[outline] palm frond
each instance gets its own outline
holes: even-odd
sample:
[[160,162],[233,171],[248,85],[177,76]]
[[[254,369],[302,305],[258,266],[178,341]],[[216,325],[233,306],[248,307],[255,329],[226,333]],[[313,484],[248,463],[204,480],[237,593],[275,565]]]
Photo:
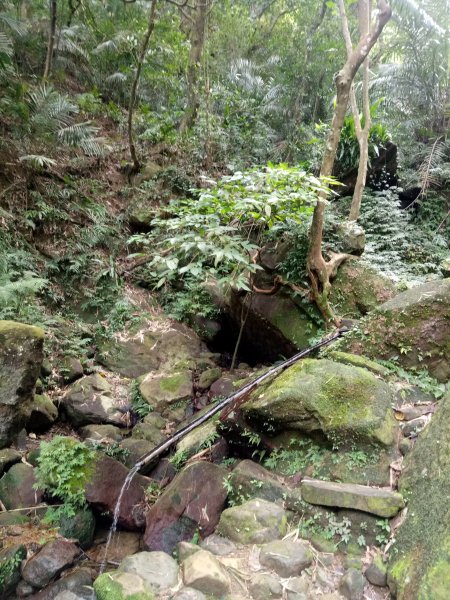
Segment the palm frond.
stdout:
[[57,164],[55,160],[45,156],[41,155],[26,155],[19,157],[19,161],[30,164],[33,168],[40,169],[47,167],[54,166]]
[[116,42],[113,40],[106,40],[98,45],[92,52],[97,55],[108,52],[115,52],[118,50],[118,46]]
[[54,133],[59,129],[70,125],[74,116],[78,111],[77,105],[73,104],[66,95],[60,94],[50,85],[43,84],[28,94],[31,114],[31,123],[33,128],[41,132]]
[[447,149],[445,144],[438,138],[434,143],[419,167],[418,171],[421,190],[419,195],[419,199],[425,197],[430,187],[440,187],[441,182],[437,171],[442,164],[446,161],[447,155]]
[[13,32],[16,36],[21,36],[25,35],[27,31],[27,27],[25,23],[12,17],[8,14],[4,12],[0,12],[0,24],[2,25],[2,29],[5,29],[5,26]]
[[10,65],[10,60],[13,54],[13,50],[12,41],[6,33],[0,31],[0,68],[5,68],[9,63]]
[[424,29],[429,32],[431,31],[440,36],[446,36],[446,31],[424,7],[419,5],[415,0],[392,0],[391,2],[394,13],[394,17],[399,23],[410,27],[412,24],[416,30],[422,30]]
[[58,140],[62,143],[67,145],[79,147],[89,156],[102,156],[105,154],[106,146],[103,138],[95,137],[99,130],[97,127],[93,126],[91,122],[84,122],[82,123],[75,123],[63,128],[58,131]]

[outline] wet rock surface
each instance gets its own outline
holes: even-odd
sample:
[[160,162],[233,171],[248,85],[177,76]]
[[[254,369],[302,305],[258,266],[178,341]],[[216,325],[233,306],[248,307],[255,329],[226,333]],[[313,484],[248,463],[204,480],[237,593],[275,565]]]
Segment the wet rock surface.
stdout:
[[179,473],[147,513],[144,543],[147,549],[154,550],[160,550],[171,553],[179,541],[191,539],[198,529],[203,538],[212,533],[218,521],[226,499],[227,493],[223,485],[223,480],[227,472],[224,468],[207,462],[196,462],[188,466]]
[[[86,500],[92,507],[101,512],[113,515],[121,490],[129,471],[123,464],[107,456],[101,455],[95,462],[93,472],[85,488]],[[144,511],[145,501],[145,495],[144,491],[150,483],[146,477],[136,474],[124,492],[121,500],[118,521],[119,525],[127,529],[135,530],[143,528],[145,521]]]

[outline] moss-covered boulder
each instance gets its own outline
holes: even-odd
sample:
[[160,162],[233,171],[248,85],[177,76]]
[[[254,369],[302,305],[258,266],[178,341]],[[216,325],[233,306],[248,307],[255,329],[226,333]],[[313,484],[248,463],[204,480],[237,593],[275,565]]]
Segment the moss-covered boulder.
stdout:
[[321,434],[335,446],[354,446],[354,444],[381,445],[389,445],[393,443],[397,425],[391,413],[392,394],[388,385],[365,369],[338,363],[328,360],[305,359],[293,365],[276,378],[273,382],[256,390],[242,407],[242,411],[250,423],[265,432],[269,429],[276,432],[287,429],[298,430],[310,434]]
[[302,499],[310,504],[359,510],[383,517],[394,517],[404,506],[404,501],[401,494],[387,490],[356,484],[341,483],[308,479],[303,479],[301,486],[301,493]]
[[248,501],[241,505],[228,508],[221,515],[217,530],[222,535],[234,541],[246,544],[257,543],[263,543],[282,538],[285,535],[287,526],[287,513],[280,505],[257,498]]
[[420,369],[426,368],[439,381],[446,382],[450,377],[450,279],[433,281],[413,288],[402,293],[380,306],[366,317],[357,328],[346,335],[339,343],[339,349],[377,359],[397,360],[399,364],[407,368],[416,367]]
[[24,426],[30,414],[35,384],[39,375],[43,359],[43,353],[44,331],[40,328],[11,321],[0,321],[0,448],[6,447]]
[[114,571],[109,573],[104,573],[98,577],[93,584],[97,600],[155,600],[155,595],[150,587],[138,574]]
[[90,508],[86,508],[77,511],[74,516],[70,517],[66,515],[62,514],[57,524],[59,525],[59,533],[65,537],[76,540],[82,549],[86,549],[90,547],[94,538],[95,524],[96,524],[94,514]]
[[109,369],[126,377],[136,378],[155,370],[164,369],[167,373],[173,366],[195,366],[195,360],[204,356],[206,349],[197,334],[185,325],[160,317],[156,317],[151,321],[143,320],[115,339],[102,339],[98,340],[99,351],[97,359]]
[[18,451],[11,448],[7,448],[0,450],[0,476],[11,466],[21,460],[21,455]]
[[243,344],[251,348],[261,360],[268,361],[278,360],[281,355],[286,356],[308,347],[310,338],[316,333],[317,327],[315,323],[303,308],[300,300],[283,290],[273,295],[255,294],[243,296],[234,292],[229,299],[226,310],[233,322],[237,333],[239,329],[242,311],[247,314],[246,323],[243,333]]
[[184,403],[192,397],[192,372],[188,369],[180,369],[169,372],[159,372],[147,374],[141,383],[139,388],[142,396],[151,406],[161,414],[166,417],[174,405],[179,405]]
[[7,510],[34,506],[41,503],[43,496],[42,491],[35,489],[36,480],[35,471],[31,466],[23,463],[19,463],[13,465],[5,475],[0,479],[0,500]]
[[408,502],[408,511],[405,520],[396,533],[396,541],[390,552],[388,579],[391,590],[398,600],[445,600],[449,597],[450,581],[450,392],[440,402],[439,408],[428,427],[419,437],[413,449],[405,459],[403,472],[399,482],[399,489]]
[[137,424],[133,429],[132,438],[138,440],[144,440],[151,443],[154,447],[166,439],[166,436],[163,431],[167,424],[167,420],[162,417],[159,413],[154,413],[152,412],[145,417],[144,420]]
[[356,258],[351,258],[341,266],[335,279],[330,294],[330,302],[337,314],[346,318],[358,318],[395,296],[396,290],[394,285],[390,280],[362,261]]

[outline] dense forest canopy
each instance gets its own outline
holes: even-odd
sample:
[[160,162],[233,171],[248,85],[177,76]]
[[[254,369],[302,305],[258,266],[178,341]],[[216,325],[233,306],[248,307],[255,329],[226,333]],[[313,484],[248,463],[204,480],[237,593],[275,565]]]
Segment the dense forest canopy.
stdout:
[[[41,2],[2,2],[0,14],[1,137],[4,217],[5,233],[15,228],[24,235],[15,242],[25,247],[36,229],[46,230],[48,243],[59,221],[71,227],[63,208],[48,201],[49,195],[70,198],[80,193],[91,196],[63,174],[96,160],[98,166],[114,165],[132,182],[124,208],[155,193],[192,196],[191,188],[204,186],[208,179],[258,165],[288,163],[314,175],[333,175],[344,184],[347,196],[355,191],[349,218],[358,219],[368,164],[368,182],[374,190],[401,186],[409,191],[411,202],[448,184],[448,2],[441,0],[394,0],[390,3],[318,2],[281,0],[265,1],[162,0],[146,2],[80,0]],[[98,236],[95,264],[84,254],[83,241],[61,244],[44,268],[32,266],[36,259],[30,257],[30,268],[5,266],[5,281],[17,282],[26,272],[49,276],[52,269],[69,277],[80,276],[91,283],[112,275],[114,286],[123,267],[108,266],[100,246],[110,239],[104,204],[84,209]],[[336,97],[335,79],[365,30],[378,24],[384,7],[389,11],[376,36],[370,56],[352,76],[351,99]],[[326,264],[321,256],[323,222],[317,230],[316,261],[310,252],[306,267],[314,297],[325,319],[336,319],[327,302],[329,281],[343,257]],[[230,248],[215,247],[216,266],[228,260],[222,271],[235,274],[242,283],[242,272],[252,268],[247,242],[257,248],[262,240],[232,241]],[[180,257],[156,257],[150,271],[140,273],[145,281],[167,282],[164,272],[186,267],[199,280],[204,276],[202,259],[192,267],[192,252]],[[330,167],[322,163],[333,129],[332,118],[343,105],[342,122],[336,130],[338,145]],[[219,223],[207,225],[212,236],[219,239],[215,225],[235,227],[242,218],[234,205]],[[261,235],[271,225],[270,207],[259,207],[251,217]],[[439,206],[428,211],[435,214],[439,235],[447,229],[444,199]],[[306,199],[294,220],[308,227],[312,204]],[[148,240],[140,236],[128,248],[116,247],[112,254],[140,251]],[[290,212],[282,209],[276,220],[279,228],[289,230]],[[182,234],[194,222],[172,222],[174,232]],[[366,25],[360,14],[366,5]],[[193,240],[198,255],[200,239]],[[168,185],[162,193],[158,181]]]

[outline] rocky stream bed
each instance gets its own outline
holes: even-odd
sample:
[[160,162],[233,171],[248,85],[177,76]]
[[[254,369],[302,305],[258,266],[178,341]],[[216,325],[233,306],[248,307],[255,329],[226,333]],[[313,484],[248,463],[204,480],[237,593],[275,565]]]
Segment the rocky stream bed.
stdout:
[[[376,297],[355,329],[320,354],[302,360],[254,390],[240,408],[206,422],[178,442],[171,454],[147,465],[122,489],[127,475],[137,460],[210,405],[263,372],[268,366],[241,364],[231,373],[194,331],[159,314],[141,319],[123,333],[100,341],[83,356],[65,358],[60,386],[46,393],[45,382],[54,369],[43,352],[44,330],[11,321],[0,321],[0,598],[43,600],[188,600],[217,599],[358,600],[362,599],[445,600],[450,588],[450,394],[446,386],[450,371],[450,283],[449,279],[428,283],[392,297],[394,291],[372,285]],[[283,339],[286,349],[302,348],[297,335],[303,325],[291,316],[288,329],[267,302],[253,306],[253,329],[259,321],[258,347],[262,345],[262,328]],[[75,514],[48,518],[48,506],[58,509],[63,499],[55,492],[64,480],[67,489],[81,499]],[[403,376],[403,368],[426,368],[437,383],[433,393]],[[118,528],[105,555],[107,537],[121,491],[123,495],[116,512]],[[38,473],[51,457],[55,464],[53,479]],[[132,399],[152,409],[145,417],[132,410]],[[388,368],[378,360],[393,362],[397,369]],[[71,464],[70,477],[63,469]]]

